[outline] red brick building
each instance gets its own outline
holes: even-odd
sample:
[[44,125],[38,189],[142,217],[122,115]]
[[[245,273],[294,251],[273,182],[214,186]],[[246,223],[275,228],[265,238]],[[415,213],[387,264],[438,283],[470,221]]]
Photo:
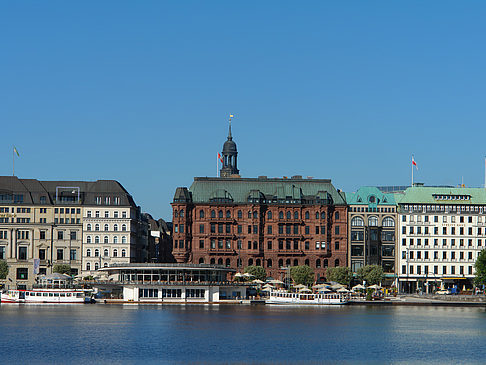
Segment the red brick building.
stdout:
[[274,278],[282,278],[285,274],[285,267],[308,265],[314,270],[317,280],[324,278],[326,267],[347,266],[347,207],[342,194],[335,189],[330,180],[316,179],[303,179],[300,175],[289,178],[242,178],[237,175],[237,158],[236,144],[231,140],[231,130],[223,148],[223,166],[220,178],[196,177],[190,188],[181,187],[177,188],[172,205],[173,209],[173,254],[178,263],[205,263],[225,265],[242,271],[246,266],[255,265],[264,267],[268,275]]

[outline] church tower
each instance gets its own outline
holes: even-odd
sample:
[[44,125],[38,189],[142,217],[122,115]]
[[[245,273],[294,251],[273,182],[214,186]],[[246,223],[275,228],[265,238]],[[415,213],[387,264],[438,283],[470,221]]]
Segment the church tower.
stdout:
[[227,139],[223,146],[222,155],[223,161],[223,165],[220,171],[220,177],[230,177],[233,175],[238,175],[239,171],[237,168],[237,148],[236,143],[232,140],[231,125],[231,118],[230,116],[229,125],[229,131]]

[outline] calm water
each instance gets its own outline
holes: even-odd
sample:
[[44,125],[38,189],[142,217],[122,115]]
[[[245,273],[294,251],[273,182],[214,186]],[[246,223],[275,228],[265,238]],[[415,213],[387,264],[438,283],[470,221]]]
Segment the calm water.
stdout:
[[486,345],[486,311],[478,308],[381,307],[302,308],[259,306],[130,306],[90,305],[68,306],[28,306],[0,305],[0,360],[2,364],[75,363],[185,363],[189,362],[208,363],[304,363],[340,362],[347,363],[484,363],[484,349]]

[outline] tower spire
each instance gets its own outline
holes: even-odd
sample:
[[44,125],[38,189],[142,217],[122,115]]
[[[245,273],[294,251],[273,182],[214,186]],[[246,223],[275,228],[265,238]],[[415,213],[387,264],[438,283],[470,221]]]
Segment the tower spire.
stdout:
[[231,123],[234,116],[230,114],[229,119],[229,127],[227,141],[225,141],[221,155],[222,155],[222,167],[220,171],[220,177],[230,177],[234,175],[238,175],[239,171],[237,168],[237,150],[236,143],[232,139]]
[[231,125],[231,120],[232,122],[233,115],[230,115],[229,120],[229,127],[228,140],[230,141],[232,140]]

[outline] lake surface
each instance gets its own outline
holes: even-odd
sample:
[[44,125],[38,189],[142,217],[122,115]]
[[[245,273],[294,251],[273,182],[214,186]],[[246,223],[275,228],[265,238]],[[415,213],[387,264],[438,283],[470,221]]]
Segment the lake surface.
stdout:
[[486,311],[482,308],[347,306],[343,307],[311,307],[307,308],[264,306],[183,306],[89,305],[58,306],[38,305],[22,306],[1,304],[0,309],[0,358],[2,364],[54,364],[77,363],[129,364],[174,363],[312,363],[462,363],[483,364],[486,341]]

